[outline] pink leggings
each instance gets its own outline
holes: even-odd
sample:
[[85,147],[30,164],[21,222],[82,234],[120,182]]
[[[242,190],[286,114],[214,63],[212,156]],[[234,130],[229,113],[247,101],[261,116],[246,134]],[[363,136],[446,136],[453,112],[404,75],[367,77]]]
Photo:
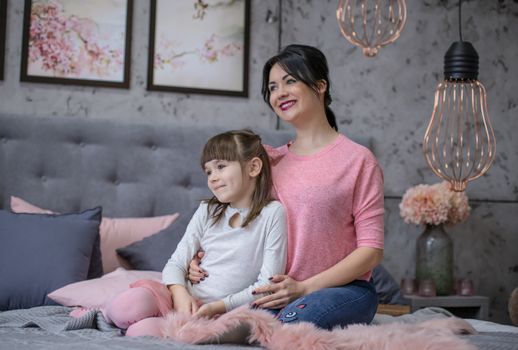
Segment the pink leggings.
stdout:
[[142,336],[146,335],[158,337],[163,337],[162,332],[162,328],[165,321],[161,314],[155,297],[151,291],[143,287],[137,287],[128,289],[117,295],[101,310],[106,320],[119,328],[127,329],[126,336]]

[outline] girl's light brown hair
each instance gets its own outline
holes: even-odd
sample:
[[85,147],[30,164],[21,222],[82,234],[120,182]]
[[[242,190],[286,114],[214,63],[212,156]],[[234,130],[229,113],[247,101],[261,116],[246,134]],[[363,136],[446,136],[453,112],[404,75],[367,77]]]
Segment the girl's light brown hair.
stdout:
[[[255,189],[252,196],[250,209],[247,216],[241,226],[245,227],[258,216],[263,208],[272,200],[271,196],[272,180],[269,158],[261,142],[261,138],[249,129],[235,130],[222,133],[215,136],[208,140],[203,150],[200,161],[202,170],[207,162],[214,160],[238,161],[241,165],[242,171],[246,163],[256,157],[262,161],[262,168],[260,173],[256,179]],[[211,199],[205,200],[208,204],[207,208],[209,216],[214,220],[213,224],[217,223],[223,216],[225,211],[229,204],[220,202],[214,195]]]

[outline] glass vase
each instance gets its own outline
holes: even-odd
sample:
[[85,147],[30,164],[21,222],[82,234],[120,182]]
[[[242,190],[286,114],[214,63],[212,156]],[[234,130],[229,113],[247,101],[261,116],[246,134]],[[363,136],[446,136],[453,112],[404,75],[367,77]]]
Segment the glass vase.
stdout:
[[448,295],[452,294],[454,285],[453,274],[453,242],[450,236],[444,230],[443,225],[427,225],[424,231],[417,240],[416,246],[417,250],[416,263],[416,277],[418,281],[431,280],[434,282],[437,295]]

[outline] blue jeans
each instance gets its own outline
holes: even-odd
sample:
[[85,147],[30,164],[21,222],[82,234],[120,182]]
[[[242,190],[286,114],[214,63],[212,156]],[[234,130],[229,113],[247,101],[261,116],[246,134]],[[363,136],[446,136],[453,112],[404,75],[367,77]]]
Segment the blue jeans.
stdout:
[[377,293],[372,281],[356,280],[344,286],[322,289],[302,297],[292,302],[282,309],[278,310],[270,310],[282,323],[301,322],[310,322],[320,328],[327,329],[331,329],[336,326],[345,326],[358,323],[369,324],[373,319],[377,309],[378,301]]

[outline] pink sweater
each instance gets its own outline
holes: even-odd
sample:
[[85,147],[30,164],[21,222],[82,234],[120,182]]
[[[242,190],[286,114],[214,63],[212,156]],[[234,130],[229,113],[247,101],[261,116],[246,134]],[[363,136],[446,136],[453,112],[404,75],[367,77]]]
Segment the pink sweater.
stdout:
[[[343,259],[358,247],[384,248],[384,216],[383,177],[382,172],[373,154],[366,148],[353,142],[343,135],[339,135],[336,141],[317,153],[309,156],[298,156],[289,151],[289,144],[276,148],[266,147],[272,161],[274,188],[275,194],[286,209],[288,222],[288,247],[287,274],[297,280],[302,281],[331,267]],[[370,271],[360,278],[367,280],[371,277]]]

